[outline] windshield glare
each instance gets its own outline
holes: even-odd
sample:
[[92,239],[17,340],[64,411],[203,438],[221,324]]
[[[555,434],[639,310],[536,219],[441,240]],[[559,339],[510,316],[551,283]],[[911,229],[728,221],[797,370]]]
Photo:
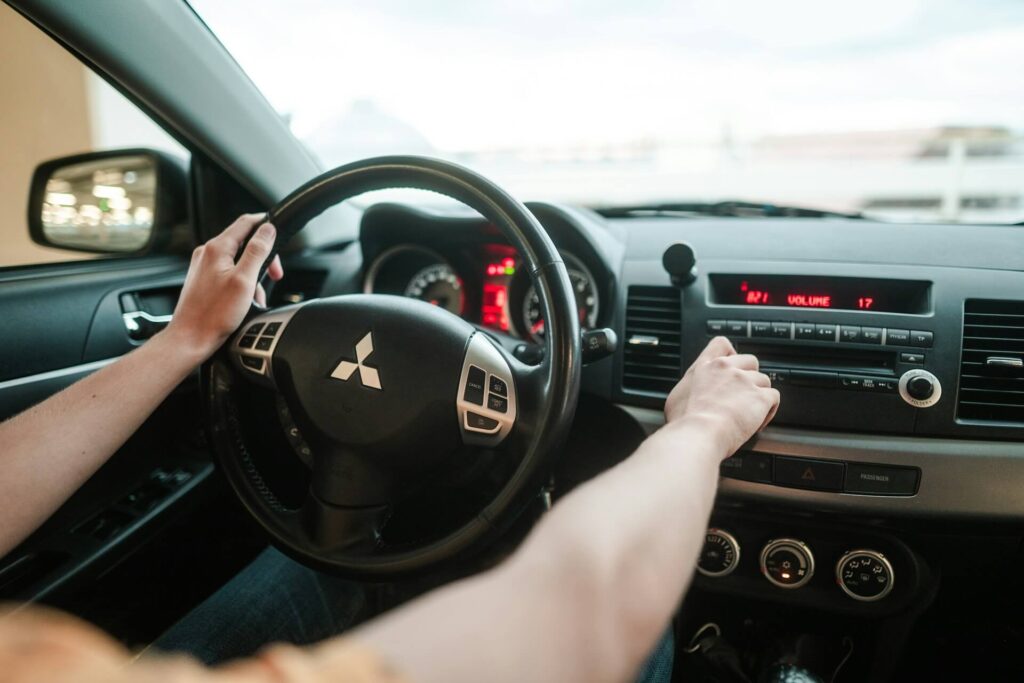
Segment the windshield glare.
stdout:
[[325,168],[370,155],[407,153],[439,156],[467,165],[492,178],[520,198],[566,201],[598,207],[689,201],[741,200],[803,206],[893,221],[1024,222],[1024,93],[1019,72],[1024,62],[1024,4],[1016,0],[863,0],[839,4],[804,0],[635,0],[631,2],[565,0],[451,1],[380,0],[372,3],[331,0],[191,0],[192,5]]

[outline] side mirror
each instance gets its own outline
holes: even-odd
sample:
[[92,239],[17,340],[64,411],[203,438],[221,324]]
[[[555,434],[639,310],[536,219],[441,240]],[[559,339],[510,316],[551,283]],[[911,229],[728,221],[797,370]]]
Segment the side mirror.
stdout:
[[187,218],[187,178],[184,163],[171,156],[149,149],[124,149],[89,153],[55,159],[43,163],[34,171],[29,195],[28,222],[31,239],[40,245],[68,250],[107,254],[140,255],[151,251],[170,240],[173,228]]

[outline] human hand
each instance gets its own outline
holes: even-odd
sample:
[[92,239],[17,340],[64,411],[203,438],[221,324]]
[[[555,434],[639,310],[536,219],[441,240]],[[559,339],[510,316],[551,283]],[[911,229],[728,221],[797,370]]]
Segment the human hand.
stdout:
[[[265,218],[265,214],[246,214],[241,216],[220,234],[194,250],[186,279],[171,322],[166,329],[168,333],[179,338],[186,347],[204,359],[214,352],[240,324],[254,299],[261,305],[266,305],[266,294],[257,281],[262,265],[273,248],[276,232],[275,227],[266,222],[256,231],[236,263],[235,256],[247,236]],[[273,281],[280,280],[284,273],[279,258],[274,258],[268,269],[268,274]]]
[[771,387],[769,378],[759,371],[757,357],[747,354],[737,354],[731,343],[725,337],[716,337],[711,341],[674,388],[667,399],[665,413],[668,423],[698,424],[709,431],[722,450],[721,457],[727,457],[732,454],[756,432],[766,426],[774,416],[780,401],[779,391]]

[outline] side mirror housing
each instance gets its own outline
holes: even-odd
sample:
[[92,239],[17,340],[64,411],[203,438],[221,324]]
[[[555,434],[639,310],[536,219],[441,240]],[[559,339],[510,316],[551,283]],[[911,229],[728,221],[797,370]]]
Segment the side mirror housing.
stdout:
[[175,227],[188,218],[187,174],[183,161],[155,150],[141,148],[93,152],[50,160],[39,165],[34,172],[29,192],[28,223],[31,239],[40,245],[68,250],[115,255],[142,255],[158,249],[169,242]]

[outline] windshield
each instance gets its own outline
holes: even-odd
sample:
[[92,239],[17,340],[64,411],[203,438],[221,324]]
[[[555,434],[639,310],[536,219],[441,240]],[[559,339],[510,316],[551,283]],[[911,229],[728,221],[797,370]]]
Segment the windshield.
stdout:
[[428,154],[454,160],[489,176],[520,198],[566,201],[597,207],[734,200],[793,205],[896,221],[1024,222],[1024,4],[1017,0],[862,0],[837,4],[815,0],[632,0],[510,0],[477,2],[385,0],[370,3],[338,0],[192,0],[192,5],[325,168],[367,156],[398,153]]

